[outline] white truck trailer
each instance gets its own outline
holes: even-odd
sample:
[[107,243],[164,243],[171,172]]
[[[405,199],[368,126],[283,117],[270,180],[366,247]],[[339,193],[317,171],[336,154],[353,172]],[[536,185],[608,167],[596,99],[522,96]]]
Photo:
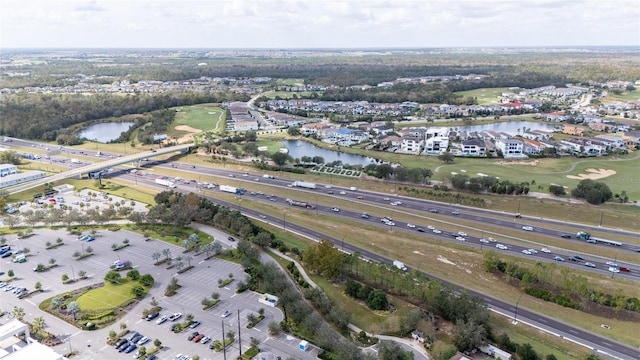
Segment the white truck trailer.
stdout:
[[176,187],[175,183],[167,179],[155,179],[155,182],[160,185],[166,186],[170,188],[174,188]]
[[404,264],[404,263],[397,260],[394,260],[393,263],[394,266],[399,269],[405,272],[409,270],[408,269]]
[[299,187],[311,189],[316,189],[316,184],[314,183],[308,182],[296,181],[292,183],[292,186],[297,187]]

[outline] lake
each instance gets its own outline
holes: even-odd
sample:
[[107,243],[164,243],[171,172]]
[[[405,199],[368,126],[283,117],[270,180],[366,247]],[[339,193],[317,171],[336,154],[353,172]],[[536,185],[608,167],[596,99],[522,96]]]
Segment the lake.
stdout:
[[315,146],[315,145],[305,141],[295,140],[288,140],[281,143],[289,150],[288,154],[293,158],[301,158],[304,156],[314,157],[315,156],[320,156],[324,158],[326,164],[335,161],[342,161],[343,164],[356,165],[361,165],[365,166],[372,163],[371,158],[367,157],[329,150]]
[[112,122],[110,123],[102,123],[91,126],[81,131],[78,135],[81,138],[86,138],[86,139],[104,143],[117,139],[121,134],[123,132],[128,130],[135,123],[131,122]]

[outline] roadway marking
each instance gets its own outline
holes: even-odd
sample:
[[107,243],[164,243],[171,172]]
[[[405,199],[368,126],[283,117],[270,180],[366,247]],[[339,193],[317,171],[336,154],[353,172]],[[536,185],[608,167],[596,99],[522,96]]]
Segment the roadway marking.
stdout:
[[201,261],[197,263],[200,264],[201,264],[205,262],[205,260],[201,260]]
[[104,346],[97,351],[100,352],[105,349],[111,346],[108,345],[106,345]]
[[262,331],[260,330],[255,327],[253,329],[260,332]]
[[30,304],[34,306],[36,306],[32,301],[27,299],[26,301]]
[[236,296],[237,295],[239,294],[235,293],[229,298],[232,298]]
[[144,320],[141,319],[136,322],[134,323],[137,324],[138,324],[142,322]]
[[79,331],[69,336],[70,337],[76,336],[77,335],[81,333],[83,331]]
[[575,334],[578,334],[577,331],[573,330],[574,329],[569,329],[568,331]]
[[547,320],[542,318],[539,318],[541,319],[537,319],[542,322],[547,323]]

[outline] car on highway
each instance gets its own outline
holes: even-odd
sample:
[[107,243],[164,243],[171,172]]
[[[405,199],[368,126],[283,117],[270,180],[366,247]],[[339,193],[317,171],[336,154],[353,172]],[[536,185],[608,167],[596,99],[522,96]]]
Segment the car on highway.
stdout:
[[432,213],[437,213],[440,211],[437,209],[430,209],[429,211]]
[[522,230],[529,231],[533,231],[533,227],[531,226],[522,226]]
[[537,254],[538,252],[538,251],[532,248],[528,249],[527,250],[532,254]]
[[582,257],[578,255],[574,255],[573,257],[580,261],[582,261],[585,259],[583,258]]
[[328,190],[327,193],[329,194],[333,194],[334,193],[333,190]]
[[544,253],[551,253],[551,251],[547,248],[541,248],[541,249],[540,251]]
[[332,206],[331,211],[336,212],[340,212],[340,209],[337,207],[333,207]]
[[416,225],[409,223],[408,223],[405,225],[409,228],[416,228]]
[[426,229],[422,228],[418,228],[416,229],[418,232],[422,232],[422,233],[426,232]]
[[384,196],[383,201],[388,201],[391,199],[387,197],[385,197]]
[[262,214],[260,214],[259,217],[263,219],[266,219],[266,215]]
[[460,215],[460,212],[456,210],[454,211],[452,211],[451,214],[454,215]]
[[466,241],[466,240],[465,238],[461,236],[458,236],[457,235],[456,240],[461,241]]
[[441,234],[442,232],[441,230],[437,229],[433,229],[432,232],[437,234]]
[[579,262],[580,260],[575,256],[571,256],[569,257],[568,258],[569,261]]
[[506,245],[500,244],[496,244],[496,248],[503,250],[508,250],[508,247]]
[[342,195],[346,195],[346,192],[344,191],[340,191],[339,194]]
[[596,268],[596,265],[593,263],[589,262],[585,262],[585,264],[584,265],[591,268]]
[[570,234],[564,233],[560,235],[562,238],[566,238],[568,239],[572,238],[572,235]]
[[613,267],[618,267],[618,264],[615,262],[611,261],[607,261],[606,264],[607,265]]
[[532,253],[527,249],[523,250],[521,252],[526,255],[532,255]]
[[364,196],[361,195],[357,196],[358,201],[359,200],[362,200],[364,198],[362,197]]
[[621,271],[616,267],[610,266],[608,269],[609,272],[615,273],[619,273]]
[[175,313],[171,315],[168,320],[172,321],[173,322],[174,322],[181,318],[182,316],[182,314],[180,313]]
[[370,217],[370,215],[369,214],[365,212],[366,213],[362,213],[361,216],[361,218],[365,219],[369,219]]
[[226,318],[230,316],[231,314],[231,312],[227,310],[225,310],[223,314],[221,316],[222,318]]
[[620,267],[619,270],[625,272],[630,272],[631,270],[629,268],[625,267]]
[[488,242],[490,241],[484,238],[480,238],[482,239],[479,239],[479,242],[486,244],[490,243]]
[[459,236],[465,237],[468,236],[467,233],[460,231],[456,234]]
[[563,257],[559,256],[554,256],[553,260],[561,262],[563,262],[566,260]]
[[488,242],[495,243],[497,242],[497,240],[491,237],[486,238],[490,241]]

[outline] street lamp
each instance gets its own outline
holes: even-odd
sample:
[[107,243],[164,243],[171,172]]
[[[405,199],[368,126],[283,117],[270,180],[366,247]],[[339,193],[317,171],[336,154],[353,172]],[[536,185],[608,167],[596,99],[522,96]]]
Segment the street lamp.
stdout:
[[286,231],[286,212],[283,212],[283,230]]
[[75,274],[73,266],[71,266],[72,274],[73,281],[75,282],[76,278],[75,280]]
[[520,296],[517,301],[515,306],[514,319],[512,323],[513,325],[517,325],[517,317],[518,305],[521,298],[521,296]]

